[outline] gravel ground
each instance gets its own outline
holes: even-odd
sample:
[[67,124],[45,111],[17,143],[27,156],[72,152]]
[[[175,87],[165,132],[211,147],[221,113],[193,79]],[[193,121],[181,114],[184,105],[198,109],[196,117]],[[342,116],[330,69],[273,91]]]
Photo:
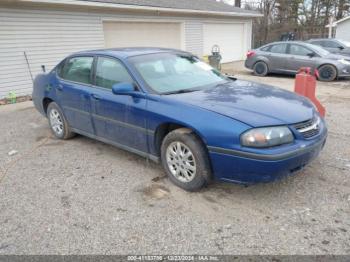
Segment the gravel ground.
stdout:
[[[199,193],[188,193],[174,186],[164,177],[161,167],[142,158],[96,141],[80,136],[68,141],[55,140],[50,133],[47,122],[28,102],[0,107],[0,121],[2,128],[0,145],[0,254],[275,254],[350,254],[350,82],[344,80],[327,84],[319,83],[318,94],[327,109],[327,119],[329,127],[329,138],[326,146],[319,158],[297,175],[274,183],[245,187],[237,185],[216,183]],[[226,71],[233,72],[240,78],[267,83],[291,90],[293,86],[293,77],[272,77],[256,78],[242,68],[241,63],[224,67]],[[12,150],[19,152],[11,156],[7,155]]]

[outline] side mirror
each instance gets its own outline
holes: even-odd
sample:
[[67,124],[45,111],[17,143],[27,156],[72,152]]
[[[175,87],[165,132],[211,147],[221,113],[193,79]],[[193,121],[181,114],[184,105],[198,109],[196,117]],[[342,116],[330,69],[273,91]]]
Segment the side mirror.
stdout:
[[345,48],[342,46],[338,46],[339,49],[342,50]]
[[313,52],[309,53],[306,55],[311,58],[316,56],[317,55]]
[[117,83],[112,86],[112,90],[113,94],[118,95],[132,95],[135,91],[135,87],[133,83],[125,82],[121,83]]

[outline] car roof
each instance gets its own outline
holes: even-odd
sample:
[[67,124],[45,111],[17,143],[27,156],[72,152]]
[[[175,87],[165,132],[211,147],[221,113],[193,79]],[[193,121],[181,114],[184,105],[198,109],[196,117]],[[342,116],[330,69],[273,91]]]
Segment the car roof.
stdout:
[[275,41],[277,42],[272,42],[265,45],[276,44],[289,44],[294,43],[299,44],[303,44],[306,42],[300,41]]
[[268,43],[260,47],[259,48],[259,49],[267,46],[278,44],[289,44],[293,43],[298,44],[305,44],[309,45],[310,44],[305,42],[299,41],[278,41],[274,42]]
[[190,53],[181,50],[165,48],[151,47],[129,47],[125,48],[120,48],[102,49],[94,50],[82,51],[72,54],[73,56],[76,55],[109,55],[124,58],[126,58],[134,56],[144,55],[158,53],[184,53],[188,54]]
[[308,41],[312,40],[313,41],[321,40],[322,41],[327,40],[331,40],[332,42],[332,40],[336,41],[338,39],[332,38],[311,38],[313,39],[309,39]]

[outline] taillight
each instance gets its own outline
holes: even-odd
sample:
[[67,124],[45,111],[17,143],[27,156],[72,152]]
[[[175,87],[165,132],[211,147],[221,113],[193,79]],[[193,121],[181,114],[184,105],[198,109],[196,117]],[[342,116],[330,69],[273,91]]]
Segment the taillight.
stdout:
[[248,51],[246,55],[247,57],[248,58],[253,57],[256,53],[253,51]]

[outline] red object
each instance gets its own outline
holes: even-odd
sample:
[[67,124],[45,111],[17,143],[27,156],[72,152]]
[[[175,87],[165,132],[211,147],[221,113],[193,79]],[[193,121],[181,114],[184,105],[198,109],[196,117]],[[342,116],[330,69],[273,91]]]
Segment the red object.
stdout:
[[326,112],[325,107],[320,103],[316,97],[315,93],[316,91],[316,77],[318,77],[318,71],[316,70],[315,69],[313,73],[311,73],[311,68],[307,67],[304,67],[300,68],[296,76],[295,81],[295,87],[294,92],[308,98],[313,102],[321,116],[324,117]]
[[247,57],[248,58],[249,58],[255,55],[256,53],[253,51],[248,51],[246,55]]

